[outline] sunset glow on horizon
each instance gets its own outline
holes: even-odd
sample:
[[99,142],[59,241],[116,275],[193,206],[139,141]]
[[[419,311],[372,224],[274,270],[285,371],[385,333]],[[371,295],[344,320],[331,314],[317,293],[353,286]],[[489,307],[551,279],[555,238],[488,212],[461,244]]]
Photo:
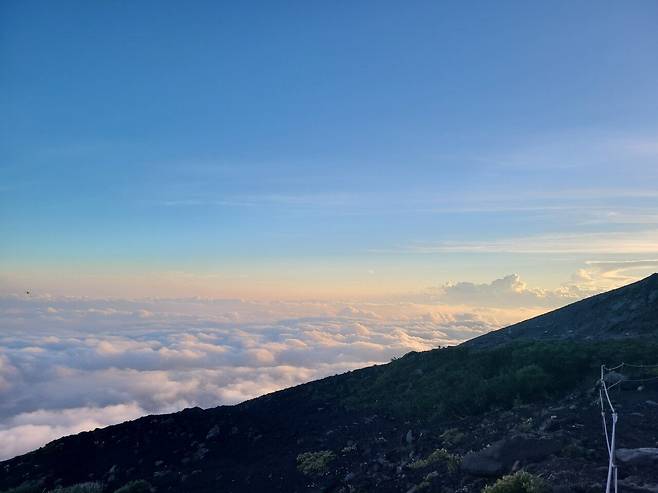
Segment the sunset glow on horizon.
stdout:
[[9,0],[0,5],[0,101],[3,124],[0,161],[0,459],[19,454],[62,435],[151,413],[236,402],[290,385],[467,339],[658,272],[658,2],[346,2],[110,2]]

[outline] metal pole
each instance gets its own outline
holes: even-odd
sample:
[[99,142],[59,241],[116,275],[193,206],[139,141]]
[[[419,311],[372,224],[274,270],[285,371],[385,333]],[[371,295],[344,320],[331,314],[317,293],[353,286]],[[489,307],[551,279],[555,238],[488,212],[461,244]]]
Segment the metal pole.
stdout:
[[618,493],[618,480],[617,482],[618,473],[617,475],[618,470],[617,466],[615,463],[614,470],[614,489],[615,493]]
[[[614,460],[615,453],[616,435],[616,425],[618,417],[616,411],[612,415],[612,434],[610,452],[609,465],[606,488],[606,493],[611,493],[611,486],[613,478],[613,469],[616,480],[616,468]],[[615,493],[616,491],[616,483],[615,485]]]
[[[601,409],[602,413],[604,428],[606,435],[606,440],[608,448],[609,458],[609,465],[605,492],[610,493],[610,488],[612,469],[611,471],[612,458],[610,446],[610,441],[609,443],[608,436],[606,426],[606,421],[605,414],[603,408],[603,404]],[[604,377],[605,365],[601,365],[601,370],[600,383],[602,388],[604,389],[605,385]]]
[[614,471],[615,493],[617,493],[617,469],[615,453],[616,453],[616,426],[618,419],[618,415],[615,411],[613,414],[613,424],[611,446],[611,461]]

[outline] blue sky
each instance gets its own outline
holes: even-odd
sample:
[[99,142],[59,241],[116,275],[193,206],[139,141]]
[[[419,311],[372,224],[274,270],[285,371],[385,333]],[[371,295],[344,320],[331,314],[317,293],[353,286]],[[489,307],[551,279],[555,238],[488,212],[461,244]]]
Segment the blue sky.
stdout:
[[[489,281],[517,271],[537,286],[556,287],[599,262],[651,260],[658,257],[658,29],[658,5],[654,2],[238,2],[52,2],[6,1],[0,6],[2,139],[0,145],[0,265],[5,293],[26,287],[62,294],[137,295],[282,296],[383,294],[424,288],[451,280]],[[642,274],[656,269],[653,263],[640,263]]]
[[237,402],[277,389],[441,345],[450,345],[658,271],[658,3],[654,1],[448,2],[284,2],[56,1],[4,0],[0,7],[0,459],[20,454],[58,437],[154,413]]

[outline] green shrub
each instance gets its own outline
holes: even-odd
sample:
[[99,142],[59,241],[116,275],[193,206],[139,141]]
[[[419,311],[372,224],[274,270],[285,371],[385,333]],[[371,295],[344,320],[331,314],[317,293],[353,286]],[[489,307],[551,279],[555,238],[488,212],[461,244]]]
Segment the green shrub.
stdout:
[[73,485],[66,487],[59,487],[53,490],[51,490],[47,493],[103,493],[103,487],[102,483],[98,482],[86,482]]
[[98,482],[84,482],[86,483],[81,483],[62,488],[62,486],[48,493],[103,493],[103,485]]
[[522,367],[515,372],[516,389],[520,396],[525,399],[529,399],[541,395],[541,390],[546,388],[550,381],[550,377],[538,364],[531,364]]
[[306,475],[317,475],[325,473],[328,469],[328,465],[336,458],[333,452],[326,450],[321,451],[301,453],[297,458],[297,469],[302,473]]
[[532,430],[534,426],[534,419],[531,417],[527,418],[523,418],[520,423],[516,425],[516,429],[521,432],[526,433]]
[[520,471],[510,475],[504,476],[496,481],[493,485],[487,485],[482,491],[482,493],[548,493],[550,490],[547,484],[543,479],[539,477],[524,471]]
[[426,458],[417,460],[408,465],[412,469],[421,469],[435,463],[441,462],[445,463],[449,472],[453,473],[457,471],[461,462],[461,458],[459,455],[453,454],[444,449],[437,449]]
[[135,480],[137,481],[132,481],[124,485],[115,491],[114,493],[150,493],[152,488],[150,483],[144,480]]
[[[458,346],[417,353],[412,352],[386,365],[374,366],[318,382],[308,389],[313,393],[308,397],[327,400],[334,398],[338,404],[352,410],[393,413],[401,417],[442,420],[462,418],[496,410],[500,411],[562,395],[583,384],[593,384],[599,376],[601,363],[613,364],[623,361],[653,361],[658,350],[658,338],[638,340],[612,341],[520,341],[497,347],[482,349]],[[452,447],[450,443],[444,442],[445,446]]]
[[562,456],[575,459],[580,458],[590,458],[592,451],[584,447],[578,443],[570,443],[562,449],[561,454]]

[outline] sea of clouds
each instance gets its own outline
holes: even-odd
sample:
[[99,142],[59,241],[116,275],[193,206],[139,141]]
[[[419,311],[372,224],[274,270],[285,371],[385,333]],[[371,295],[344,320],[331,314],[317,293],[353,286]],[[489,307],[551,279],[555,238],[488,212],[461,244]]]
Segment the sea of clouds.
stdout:
[[199,299],[149,299],[131,300],[68,298],[34,295],[0,296],[0,460],[37,448],[58,437],[135,418],[146,414],[171,412],[192,406],[210,407],[222,404],[231,404],[306,381],[373,364],[385,363],[410,351],[420,351],[457,343],[582,297],[584,293],[571,289],[546,291],[528,288],[517,276],[509,276],[489,284],[455,283],[406,298],[373,302],[277,302]]

